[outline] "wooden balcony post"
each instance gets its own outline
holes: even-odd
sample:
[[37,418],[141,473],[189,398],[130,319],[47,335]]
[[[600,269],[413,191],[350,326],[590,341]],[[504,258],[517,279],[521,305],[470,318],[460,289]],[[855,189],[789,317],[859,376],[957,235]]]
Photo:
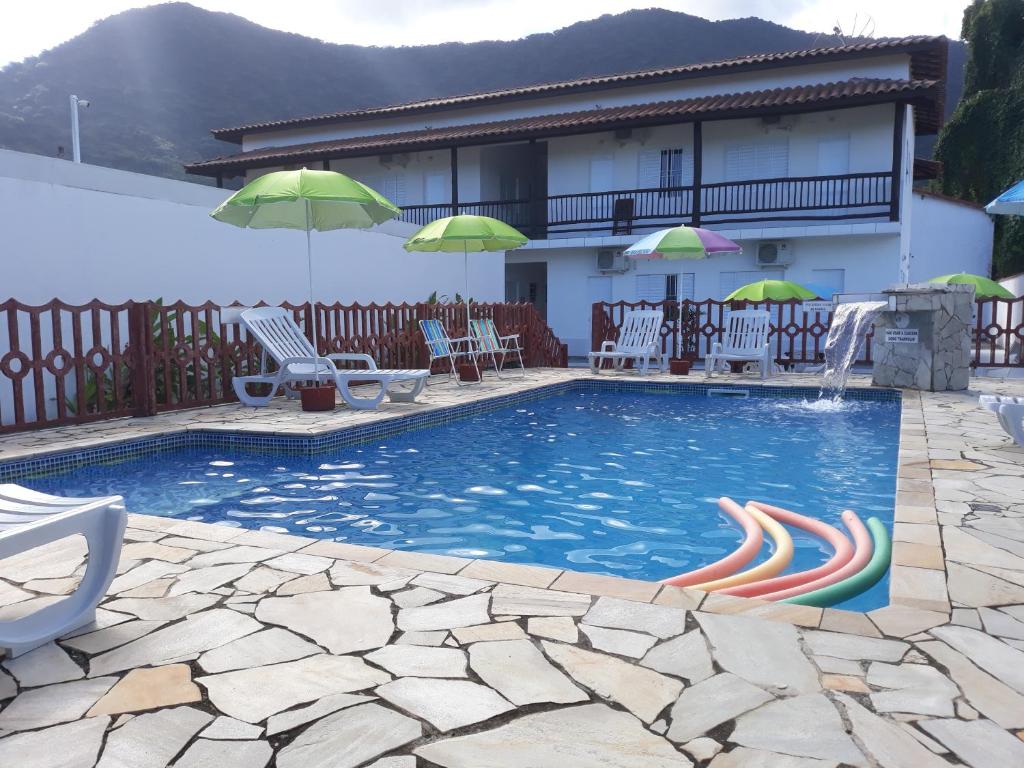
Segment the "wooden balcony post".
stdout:
[[890,195],[890,208],[889,219],[894,222],[899,220],[900,208],[903,144],[904,144],[905,114],[906,109],[904,103],[898,102],[894,106],[894,118],[892,168],[892,177]]
[[702,157],[702,121],[695,121],[693,125],[693,184],[691,221],[693,226],[700,226],[701,214]]
[[459,211],[458,171],[458,148],[454,146],[450,149],[451,187],[451,203],[452,215],[458,215]]

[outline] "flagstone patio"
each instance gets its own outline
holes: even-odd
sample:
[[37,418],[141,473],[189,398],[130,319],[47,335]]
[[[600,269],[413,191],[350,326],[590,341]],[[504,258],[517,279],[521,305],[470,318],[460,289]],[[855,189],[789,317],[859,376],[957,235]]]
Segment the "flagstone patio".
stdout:
[[[36,768],[194,767],[243,768],[424,768],[522,768],[708,766],[715,768],[866,766],[921,768],[961,765],[983,768],[1024,765],[1024,449],[1012,445],[990,413],[977,409],[975,388],[965,393],[904,393],[891,606],[865,614],[781,605],[554,569],[369,548],[344,543],[132,513],[118,574],[93,626],[0,665],[0,765]],[[324,420],[285,402],[259,412],[232,406],[6,437],[0,440],[0,460],[184,429],[240,429],[311,434],[589,374],[577,371],[533,371],[525,383],[513,379],[476,388],[430,387],[422,405],[395,404],[374,415],[341,410]],[[73,590],[83,567],[84,549],[72,540],[0,562],[0,620],[14,618]],[[1022,383],[972,380],[979,391],[1024,394]],[[814,377],[784,376],[772,385],[812,384]]]

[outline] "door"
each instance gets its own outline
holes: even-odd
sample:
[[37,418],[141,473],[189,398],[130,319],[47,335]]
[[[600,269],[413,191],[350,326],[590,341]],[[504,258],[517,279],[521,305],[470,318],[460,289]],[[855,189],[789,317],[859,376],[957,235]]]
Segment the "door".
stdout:
[[[593,193],[603,193],[612,191],[614,187],[614,162],[611,155],[593,157],[590,162],[590,180],[589,191]],[[598,220],[610,220],[612,212],[612,195],[599,194],[591,196],[590,205],[586,207],[586,218]]]
[[[818,173],[823,176],[839,176],[848,174],[850,170],[850,141],[848,136],[821,138],[818,143]],[[849,179],[840,183],[823,183],[818,203],[836,206],[835,214],[840,215],[848,212],[845,207],[851,199],[855,201],[863,191],[857,187],[866,183],[866,180]]]

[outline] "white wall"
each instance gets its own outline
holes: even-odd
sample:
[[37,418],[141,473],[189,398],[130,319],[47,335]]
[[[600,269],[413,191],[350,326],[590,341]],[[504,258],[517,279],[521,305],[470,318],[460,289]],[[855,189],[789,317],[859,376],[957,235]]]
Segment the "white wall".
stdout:
[[[161,297],[197,303],[210,299],[217,302],[304,301],[308,295],[305,261],[305,234],[298,231],[241,229],[212,220],[208,213],[231,193],[211,187],[43,157],[0,150],[0,227],[4,265],[0,301],[10,296],[27,303],[41,303],[56,297],[74,304],[96,298],[111,302]],[[394,302],[423,300],[434,290],[451,295],[463,291],[463,258],[453,254],[408,254],[401,243],[416,227],[393,221],[373,231],[338,231],[312,234],[316,299],[325,301]],[[470,260],[471,294],[480,301],[502,300],[504,291],[503,253],[473,255]]]
[[1000,284],[1012,293],[1017,297],[1024,296],[1024,272],[1016,275],[1000,280]]
[[[881,235],[846,235],[792,238],[789,242],[794,261],[785,268],[784,278],[800,283],[815,283],[815,270],[844,270],[844,292],[875,292],[898,280],[899,237],[897,233]],[[596,269],[594,248],[566,248],[562,249],[534,249],[508,253],[508,263],[547,262],[547,319],[554,332],[568,345],[570,355],[578,356],[590,351],[591,279],[603,277]],[[694,300],[722,299],[721,272],[747,271],[763,275],[753,263],[758,241],[739,240],[745,253],[717,255],[704,260],[688,261],[635,261],[627,273],[610,276],[612,301],[637,301],[637,274],[693,273],[694,279]]]
[[992,219],[981,207],[965,202],[951,200],[915,190],[911,195],[912,203],[910,237],[910,282],[921,282],[937,276],[960,272],[989,275],[991,268],[994,224]]

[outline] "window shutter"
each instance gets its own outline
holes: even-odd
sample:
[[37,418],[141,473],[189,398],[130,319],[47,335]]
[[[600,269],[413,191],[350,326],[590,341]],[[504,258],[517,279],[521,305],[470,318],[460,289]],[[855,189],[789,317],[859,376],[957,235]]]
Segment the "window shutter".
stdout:
[[678,289],[680,294],[681,299],[693,301],[694,295],[695,273],[683,273],[678,275],[679,283]]
[[658,150],[643,150],[639,153],[638,160],[638,188],[645,189],[657,188],[660,186],[661,170],[661,152]]
[[753,143],[728,145],[726,149],[726,181],[742,181],[766,178],[788,177],[789,144],[787,139]]
[[666,291],[667,283],[665,274],[643,274],[641,275],[636,275],[636,301],[644,301],[656,303],[666,300]]
[[787,138],[786,140],[768,142],[762,145],[764,156],[763,162],[764,168],[764,178],[776,178],[788,176],[789,143]]
[[384,177],[383,192],[384,196],[400,207],[405,201],[405,174],[394,174]]

